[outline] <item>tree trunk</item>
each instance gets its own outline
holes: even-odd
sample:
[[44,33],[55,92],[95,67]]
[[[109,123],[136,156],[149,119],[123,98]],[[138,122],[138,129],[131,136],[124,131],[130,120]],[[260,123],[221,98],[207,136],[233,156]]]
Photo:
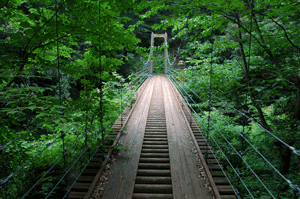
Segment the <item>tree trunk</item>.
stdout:
[[[287,147],[280,142],[278,141],[276,141],[275,144],[278,148],[280,153],[279,152],[281,159],[279,170],[281,174],[288,174],[289,172],[290,165],[291,161],[292,151]],[[287,142],[288,145],[293,146],[293,141],[289,142]]]
[[[275,145],[278,147],[281,160],[280,169],[279,169],[282,174],[288,174],[291,161],[292,151],[287,147],[280,142],[276,140]],[[276,57],[272,52],[267,46],[264,39],[257,20],[255,14],[253,14],[253,18],[256,29],[259,36],[259,38],[261,45],[265,52],[269,55],[270,59],[278,68],[278,69],[282,69],[283,67],[278,61]],[[260,124],[266,129],[271,132],[272,130],[270,126],[266,123],[265,117],[261,108],[260,105],[255,103],[255,97],[251,89],[249,89],[251,100],[258,113]],[[239,39],[239,44],[243,62],[245,75],[247,79],[247,84],[249,88],[251,86],[250,79],[249,69],[246,62],[246,58],[244,52],[242,40],[242,35],[240,31],[239,31],[238,35]],[[300,119],[300,81],[295,82],[297,88],[296,101],[294,113],[294,118],[299,121]],[[239,29],[243,28],[240,20],[238,15],[236,15],[237,23]],[[293,144],[293,140],[284,140],[288,145],[292,146]],[[250,32],[250,36],[252,36],[251,34]]]
[[[249,71],[249,66],[247,65],[246,58],[243,47],[242,39],[242,35],[240,29],[241,28],[240,25],[241,24],[240,19],[238,15],[236,15],[236,18],[238,23],[239,33],[238,32],[239,43],[241,54],[243,62],[245,76],[247,81],[247,84],[248,88],[250,88],[251,87]],[[255,98],[253,94],[252,90],[249,89],[251,100],[252,102],[252,103],[257,110],[260,121],[260,122],[264,128],[270,131],[271,131],[271,129],[269,125],[268,125],[266,121],[262,110],[259,105],[256,104],[254,100]]]
[[[291,161],[292,151],[287,147],[285,145],[278,141],[276,141],[275,144],[278,147],[281,160],[280,167],[279,169],[282,174],[288,174],[289,172],[290,165]],[[264,46],[265,50],[275,65],[280,69],[282,68],[278,61],[270,49],[267,48],[266,44],[256,18],[255,14],[253,14],[253,18],[255,26],[257,30],[259,37],[261,41]],[[299,121],[300,113],[300,91],[298,86],[297,84],[298,89],[297,90],[295,112],[295,116]],[[260,120],[264,128],[270,131],[271,131],[271,129],[265,120],[261,108],[257,109],[259,114]],[[289,145],[292,146],[293,144],[293,140],[291,141],[287,140],[283,140]]]

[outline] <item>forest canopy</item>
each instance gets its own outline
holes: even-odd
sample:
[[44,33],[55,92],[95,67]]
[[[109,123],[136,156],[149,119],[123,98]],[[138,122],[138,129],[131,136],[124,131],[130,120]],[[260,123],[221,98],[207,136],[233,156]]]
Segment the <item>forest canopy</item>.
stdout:
[[[294,183],[299,184],[299,155],[270,135],[265,130],[272,133],[290,146],[299,149],[300,115],[300,0],[267,0],[263,1],[245,0],[171,0],[48,0],[2,0],[0,4],[0,120],[0,186],[1,192],[0,197],[12,195],[19,199],[26,193],[30,197],[46,197],[61,177],[88,144],[92,143],[91,150],[95,150],[110,129],[105,127],[114,121],[132,98],[140,82],[148,77],[147,70],[139,58],[148,59],[151,33],[167,33],[169,57],[185,63],[186,69],[176,71],[176,78],[170,71],[169,76],[178,82],[178,89],[191,88],[194,92],[187,92],[195,101],[188,101],[203,119],[211,113],[212,120],[227,137],[231,144],[244,152],[244,159],[249,161],[257,173],[263,177],[278,198],[291,198],[294,192],[279,176],[273,176],[273,169],[257,160],[258,156],[253,154],[251,148],[244,146],[232,129],[218,118],[220,114],[240,131],[245,131],[247,137],[275,166],[280,172]],[[247,174],[249,170],[238,161],[238,157],[221,137],[216,130],[211,129],[211,133],[219,139],[226,154],[246,176],[245,181],[253,187],[259,187],[259,182],[252,176]],[[164,73],[162,40],[157,40],[154,49],[154,73]],[[235,108],[244,112],[263,128],[258,128],[254,123],[229,109],[220,101],[211,97],[210,92]],[[50,197],[58,197],[66,191],[64,186],[68,187],[68,180],[63,180]],[[87,155],[82,161],[69,172],[68,178],[77,173],[88,159]],[[235,186],[239,183],[230,167],[228,173]],[[258,188],[255,197],[267,195],[262,189]],[[58,163],[46,176],[45,172],[61,157]],[[225,167],[229,167],[221,153],[217,152]],[[37,180],[44,177],[31,192],[27,193]],[[63,153],[70,146],[75,146],[66,157]],[[246,193],[245,188],[239,187],[241,193]],[[208,125],[206,120],[203,129]]]

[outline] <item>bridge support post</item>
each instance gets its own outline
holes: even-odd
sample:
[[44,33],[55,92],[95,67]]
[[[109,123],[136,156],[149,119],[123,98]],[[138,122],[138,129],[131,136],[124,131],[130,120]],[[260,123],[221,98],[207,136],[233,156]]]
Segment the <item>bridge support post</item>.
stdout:
[[[151,47],[154,47],[154,34],[152,31],[151,36]],[[154,73],[153,72],[153,60],[150,60],[150,74]],[[150,58],[154,57],[153,56],[153,49],[151,49],[150,52]]]
[[[154,38],[157,37],[162,37],[164,38],[164,42],[166,45],[167,47],[167,35],[166,31],[165,34],[154,34],[152,31],[151,36],[151,47],[154,47]],[[167,63],[168,57],[167,58],[168,54],[167,50],[169,49],[164,49],[165,66],[165,74],[169,73],[168,72],[168,61]],[[150,63],[150,72],[152,75],[153,71],[153,60],[151,60]],[[150,53],[151,57],[153,57],[153,50],[151,50]]]
[[[165,63],[165,74],[169,73],[168,72],[168,65],[167,61],[168,57],[167,59],[168,54],[167,50],[169,49],[164,49],[164,53]],[[165,31],[164,41],[166,45],[167,48],[167,34]]]

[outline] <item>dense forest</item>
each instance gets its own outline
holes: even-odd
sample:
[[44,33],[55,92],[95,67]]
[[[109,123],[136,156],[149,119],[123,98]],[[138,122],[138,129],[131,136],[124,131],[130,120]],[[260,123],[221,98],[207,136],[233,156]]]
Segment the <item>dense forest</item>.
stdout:
[[[233,184],[243,198],[297,198],[300,191],[296,186],[300,181],[300,122],[300,0],[267,0],[263,1],[247,0],[136,0],[2,0],[0,4],[0,116],[0,198],[62,198],[87,162],[91,154],[99,145],[110,130],[110,126],[135,97],[134,93],[148,76],[148,65],[144,65],[142,61],[148,59],[150,48],[150,36],[152,32],[168,34],[168,46],[164,45],[162,39],[155,39],[154,56],[149,59],[154,60],[154,73],[164,73],[163,49],[167,47],[171,61],[177,58],[176,64],[185,62],[186,68],[182,70],[170,69],[168,76],[173,80],[180,91],[190,97],[186,100],[195,110],[200,125],[209,138],[217,139],[223,153],[214,146],[215,150]],[[242,160],[246,160],[272,193],[272,197]],[[275,172],[272,166],[264,161],[257,152],[258,150],[280,173]],[[237,178],[227,158],[240,173]],[[250,189],[252,196],[241,182],[241,178]],[[291,181],[289,185],[282,176]],[[243,133],[242,138],[237,132]],[[248,144],[243,137],[247,138]]]

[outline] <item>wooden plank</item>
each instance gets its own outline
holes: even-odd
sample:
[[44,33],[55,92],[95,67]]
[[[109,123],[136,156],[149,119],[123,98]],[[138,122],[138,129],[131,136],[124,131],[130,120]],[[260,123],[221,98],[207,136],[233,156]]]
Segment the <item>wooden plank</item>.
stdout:
[[167,35],[163,34],[153,34],[153,36],[154,38],[159,37],[165,37]]
[[176,101],[175,100],[167,79],[164,77],[163,87],[164,91],[165,110],[169,140],[170,158],[172,177],[173,193],[173,197],[178,199],[185,198],[189,198],[193,199],[200,198],[209,198],[208,190],[205,189],[203,182],[198,178],[197,163],[195,156],[192,152],[192,147],[190,143],[190,136],[182,114],[179,109]]
[[[89,199],[93,193],[95,188],[98,183],[100,177],[104,170],[105,166],[106,165],[113,150],[112,147],[108,152],[106,160],[103,163],[101,167],[97,173],[85,197],[85,199]],[[130,119],[132,114],[131,114],[135,109],[136,106],[137,108],[137,104],[136,102],[131,110],[130,109],[129,115],[126,119],[123,125],[123,127],[126,126],[129,120]],[[115,141],[114,141],[112,146],[117,144],[121,135],[124,130],[122,130],[124,129],[120,130],[117,136]],[[141,97],[140,97],[136,100],[139,101]],[[145,90],[143,89],[141,92],[142,92]]]
[[143,132],[145,131],[146,122],[152,93],[154,84],[154,80],[151,76],[151,80],[148,85],[145,89],[144,95],[140,96],[141,99],[138,104],[137,110],[133,114],[132,119],[128,123],[127,127],[126,134],[122,135],[121,139],[123,143],[123,147],[127,147],[132,150],[128,152],[122,152],[118,158],[114,166],[112,166],[111,171],[112,172],[108,181],[108,183],[104,192],[103,198],[130,198],[133,190],[138,164],[141,148],[143,136]]
[[[205,171],[210,182],[216,198],[218,199],[222,199],[221,198],[220,194],[210,172],[207,164],[205,164],[205,160],[201,151],[200,150],[199,146],[193,134],[193,132],[189,125],[187,125],[188,128],[193,141],[198,152],[201,162],[202,162],[205,169]],[[169,79],[168,78],[169,85],[173,88],[172,91],[173,92],[177,91],[177,93],[173,93],[173,96],[179,95],[178,91],[177,90]],[[181,113],[184,113],[183,108],[182,110],[182,103],[177,100],[179,99],[175,98],[179,105],[180,106],[178,106],[181,111]],[[185,119],[186,124],[189,124],[188,120],[184,114],[182,114],[184,117],[184,121]],[[185,102],[183,104],[185,106],[187,106]],[[182,101],[183,99],[179,100]]]

